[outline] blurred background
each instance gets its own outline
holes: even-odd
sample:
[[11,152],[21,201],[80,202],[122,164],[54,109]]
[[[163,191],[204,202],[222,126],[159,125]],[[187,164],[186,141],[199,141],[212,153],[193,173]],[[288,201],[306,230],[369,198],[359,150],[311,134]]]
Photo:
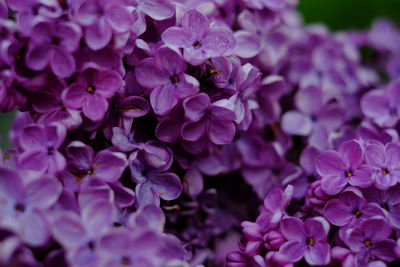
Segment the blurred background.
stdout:
[[[331,30],[354,29],[363,29],[368,27],[375,18],[382,17],[386,17],[400,25],[400,0],[300,0],[299,10],[303,16],[306,23],[325,23]],[[1,136],[0,147],[2,149],[9,147],[8,132],[12,122],[15,112],[4,114],[0,114],[0,132]]]

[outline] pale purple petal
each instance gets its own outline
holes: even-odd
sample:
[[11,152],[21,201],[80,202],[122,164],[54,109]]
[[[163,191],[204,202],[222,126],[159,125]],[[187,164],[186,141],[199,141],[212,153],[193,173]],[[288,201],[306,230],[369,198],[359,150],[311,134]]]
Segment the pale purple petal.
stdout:
[[162,40],[169,46],[174,47],[188,47],[192,46],[193,43],[189,34],[185,32],[182,28],[178,27],[171,27],[166,30],[165,30],[161,36]]
[[103,119],[108,108],[108,101],[104,98],[98,94],[94,94],[87,97],[86,100],[83,105],[82,110],[85,116],[92,120],[93,121],[98,121]]
[[113,182],[118,180],[121,176],[123,172],[128,165],[128,163],[125,155],[121,153],[117,152],[113,152],[105,150],[100,152],[97,154],[93,164],[94,170],[94,176],[102,180],[109,182]]
[[45,244],[48,240],[50,236],[49,224],[46,220],[44,215],[38,211],[33,210],[29,212],[22,214],[19,221],[20,223],[20,234],[26,243],[32,246],[41,246]]
[[191,40],[194,41],[198,41],[202,40],[205,33],[209,28],[210,27],[210,23],[207,17],[198,11],[194,9],[188,11],[183,15],[182,22],[182,28],[186,33],[187,35],[191,36]]
[[54,177],[50,177],[46,178],[40,178],[28,184],[25,189],[25,200],[27,204],[31,207],[35,208],[46,209],[52,206],[58,199],[60,195],[62,190],[62,186],[60,182]]
[[235,54],[240,57],[245,58],[251,58],[257,55],[261,49],[261,41],[259,37],[249,32],[241,30],[235,32],[234,36],[237,42],[237,45],[234,51]]
[[155,20],[163,20],[169,18],[173,16],[175,12],[175,9],[173,5],[170,1],[166,0],[145,0],[143,1],[139,1],[138,5],[138,9]]
[[154,111],[157,115],[163,116],[167,114],[175,107],[178,102],[178,99],[175,90],[175,85],[171,84],[167,84],[164,86],[160,86],[156,88],[151,92],[150,97],[150,101]]
[[344,161],[352,168],[356,168],[361,165],[363,161],[363,157],[364,157],[362,149],[360,145],[357,141],[353,140],[348,140],[350,141],[346,141],[340,145],[338,151],[341,155],[342,156]]
[[289,241],[285,243],[280,247],[279,252],[280,252],[286,256],[292,262],[296,262],[300,260],[303,256],[305,252],[306,248],[305,243],[303,244],[302,242],[298,241]]
[[165,200],[171,200],[175,199],[181,194],[182,190],[182,185],[179,178],[176,174],[172,173],[166,173],[162,174],[158,174],[152,175],[149,178],[151,182],[153,189],[157,192],[160,197],[161,198]]
[[110,226],[114,220],[114,214],[113,205],[108,201],[99,199],[101,200],[94,201],[91,202],[84,206],[83,210],[81,211],[82,221],[86,228],[89,233],[94,237],[98,235],[98,233]]
[[333,199],[328,202],[325,207],[324,210],[323,214],[327,220],[328,219],[332,224],[339,226],[343,226],[350,222],[354,215],[350,212],[349,211],[350,206],[348,206],[339,199]]
[[108,9],[106,13],[106,17],[108,22],[113,29],[118,33],[129,31],[134,21],[132,16],[128,11],[127,9],[121,6],[119,6],[115,5]]
[[344,176],[333,175],[331,176],[324,176],[321,181],[321,186],[324,191],[328,194],[331,195],[335,195],[337,194],[345,187],[349,180],[348,178]]
[[330,247],[328,243],[324,242],[318,242],[313,245],[307,247],[304,253],[304,257],[308,264],[313,265],[325,265],[329,263],[330,259]]
[[76,247],[84,242],[88,239],[86,230],[82,224],[78,215],[72,212],[64,212],[56,217],[52,225],[53,227],[53,234],[56,239],[62,244],[67,247]]
[[330,150],[331,151],[328,151],[324,152],[317,157],[316,162],[316,169],[319,175],[323,176],[321,177],[332,175],[344,175],[344,171],[346,166],[344,161],[340,154],[338,152]]
[[75,60],[71,53],[65,51],[60,48],[59,48],[55,50],[50,62],[50,66],[55,75],[56,75],[61,78],[66,78],[70,76],[74,73],[75,69]]
[[211,142],[218,145],[222,145],[231,143],[235,135],[235,126],[233,122],[232,121],[212,120],[211,119],[209,126],[208,132],[208,136]]
[[207,109],[210,105],[210,100],[208,95],[204,93],[201,93],[194,96],[188,98],[183,102],[183,106],[185,111],[185,117],[190,120],[192,121],[196,121],[200,119],[203,116]]
[[87,28],[85,34],[85,39],[88,46],[90,48],[93,50],[99,50],[103,48],[111,41],[112,37],[112,30],[110,26],[108,25],[104,19],[101,19]]
[[282,219],[280,226],[281,233],[284,235],[287,240],[292,241],[296,241],[298,242],[305,241],[306,235],[304,227],[304,223],[299,218],[291,217],[290,218],[286,218]]
[[156,67],[156,60],[152,58],[148,58],[141,61],[135,69],[135,73],[137,81],[143,86],[149,88],[154,88],[158,86],[162,86],[166,84],[166,83],[170,83],[170,80],[168,75],[167,72]]
[[28,51],[26,62],[26,63],[28,67],[34,70],[42,70],[48,65],[54,54],[54,50],[49,47],[50,46],[43,45],[39,45],[35,47]]
[[313,123],[309,117],[299,112],[295,111],[289,111],[282,115],[282,128],[285,132],[289,134],[296,135],[306,136],[310,134],[313,126]]

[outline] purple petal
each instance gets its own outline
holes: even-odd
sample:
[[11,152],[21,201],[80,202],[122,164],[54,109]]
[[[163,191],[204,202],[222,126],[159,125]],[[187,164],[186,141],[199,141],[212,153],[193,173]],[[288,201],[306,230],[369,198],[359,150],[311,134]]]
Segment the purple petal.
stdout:
[[152,175],[149,178],[151,182],[153,189],[157,192],[160,197],[161,198],[165,200],[171,200],[175,199],[181,194],[182,190],[182,185],[179,178],[176,174],[172,173],[166,173],[162,174],[158,174]]
[[329,224],[326,220],[321,217],[318,217],[314,218],[307,218],[304,224],[305,226],[305,230],[308,236],[313,238],[317,241],[326,241],[328,233],[329,233]]
[[305,252],[306,248],[305,243],[303,244],[302,242],[298,241],[289,241],[285,243],[280,247],[279,252],[280,252],[286,256],[290,262],[296,262],[300,260],[303,256]]
[[103,97],[97,94],[94,94],[87,97],[86,100],[83,105],[82,110],[85,116],[92,120],[93,121],[99,121],[103,119],[108,108],[108,101]]
[[75,141],[70,143],[67,149],[67,154],[68,156],[71,160],[72,165],[78,168],[79,169],[89,169],[91,165],[92,161],[94,157],[94,152],[92,148],[79,141]]
[[200,41],[202,40],[205,33],[209,28],[210,27],[210,23],[207,17],[195,9],[193,9],[188,11],[183,15],[182,22],[182,28],[186,33],[187,35],[191,36],[191,40],[196,41]]
[[115,5],[108,9],[106,13],[106,17],[108,22],[113,29],[118,33],[129,31],[132,26],[134,21],[132,16],[128,11],[126,8],[119,6]]
[[350,222],[354,215],[349,210],[350,207],[348,206],[340,200],[338,199],[333,199],[328,202],[325,207],[324,210],[323,214],[325,218],[329,220],[332,224],[339,226],[343,226]]
[[81,108],[83,106],[88,95],[84,88],[82,84],[76,83],[77,84],[73,84],[65,90],[62,94],[63,103],[70,108],[77,109]]
[[178,103],[178,99],[175,90],[175,85],[171,84],[167,84],[164,86],[160,86],[156,88],[151,92],[150,97],[150,101],[154,111],[157,115],[163,116],[168,114],[176,105]]
[[374,143],[370,144],[365,148],[366,158],[370,166],[374,168],[380,168],[384,166],[385,160],[385,148],[383,144],[379,143]]
[[67,247],[75,247],[83,243],[88,239],[86,231],[84,227],[81,223],[80,219],[78,215],[72,212],[62,212],[64,213],[57,215],[52,225],[53,227],[53,234],[56,239],[63,245]]
[[110,70],[106,70],[106,71],[99,72],[93,84],[96,89],[96,91],[95,92],[99,94],[105,98],[110,98],[121,88],[122,84],[122,79],[119,74],[115,71]]
[[47,152],[41,151],[27,151],[19,155],[18,161],[21,168],[36,171],[40,173],[41,173],[45,172],[48,168],[48,164],[49,164],[48,160],[48,156]]
[[71,53],[61,49],[56,49],[52,58],[51,59],[50,64],[51,68],[55,75],[56,75],[61,78],[66,78],[70,76],[74,73],[75,69],[75,60]]
[[282,128],[285,132],[294,135],[308,136],[312,131],[313,123],[309,117],[299,112],[295,111],[289,111],[282,115]]
[[155,168],[160,168],[167,169],[171,166],[173,157],[171,151],[168,147],[161,143],[156,141],[148,141],[143,148],[142,153],[143,151],[143,156],[147,164]]
[[319,88],[312,86],[304,88],[298,91],[295,98],[296,107],[302,112],[309,115],[318,114],[321,110],[323,103],[323,95],[322,91]]
[[137,198],[137,204],[139,208],[151,204],[159,205],[160,201],[158,193],[153,190],[152,188],[152,184],[149,182],[145,182],[137,185],[136,186],[135,190]]
[[95,177],[108,182],[114,182],[118,180],[121,176],[123,172],[128,165],[128,163],[125,155],[121,153],[117,152],[113,152],[104,150],[97,154],[93,165],[95,169],[94,172]]
[[22,214],[19,219],[20,225],[20,234],[26,243],[32,246],[41,246],[45,244],[48,240],[50,236],[49,225],[45,218],[43,214],[38,211],[33,210],[27,213]]
[[346,185],[348,183],[349,179],[343,176],[334,175],[332,176],[324,176],[321,181],[321,187],[327,194],[331,195],[335,195],[339,193]]
[[116,256],[122,257],[123,253],[128,249],[131,247],[131,239],[127,237],[127,233],[125,230],[119,229],[115,229],[115,230],[111,232],[106,234],[102,237],[101,238],[99,242],[99,249],[103,251],[103,253],[110,253]]
[[350,177],[349,178],[349,184],[363,188],[369,187],[369,186],[373,184],[372,173],[370,167],[367,166],[367,165],[363,165],[353,172],[355,174]]
[[387,166],[389,166],[393,168],[396,167],[396,168],[400,167],[400,145],[396,143],[390,143],[386,145],[386,162]]
[[144,207],[138,211],[135,215],[130,217],[128,223],[129,227],[133,229],[136,227],[146,228],[150,228],[155,230],[159,232],[162,232],[164,228],[165,220],[165,216],[161,208],[153,204],[151,204]]
[[111,225],[114,220],[114,214],[113,205],[109,201],[103,200],[97,200],[89,203],[85,205],[81,213],[82,221],[89,233],[93,236],[97,236],[99,232],[100,232],[106,228]]
[[26,127],[22,130],[21,137],[19,140],[20,144],[24,150],[38,150],[43,149],[44,145],[45,147],[46,137],[45,132],[43,128],[35,125],[31,125]]
[[307,247],[304,253],[304,257],[308,264],[313,265],[325,265],[329,263],[330,259],[330,247],[328,243],[324,242],[318,242],[313,245]]
[[160,69],[156,67],[157,64],[155,59],[151,58],[150,58],[140,61],[140,62],[135,69],[135,73],[137,81],[143,86],[149,88],[156,88],[154,87],[165,85],[166,83],[170,83],[169,77],[167,72],[164,70]]
[[54,50],[49,47],[44,45],[40,45],[40,46],[35,47],[28,51],[26,62],[27,66],[32,69],[35,70],[43,70],[49,63],[54,54]]
[[206,49],[208,52],[209,57],[216,57],[221,56],[226,52],[229,50],[234,48],[236,44],[236,42],[234,38],[232,33],[227,30],[223,28],[217,27],[210,29],[201,43],[204,49]]
[[391,226],[387,223],[385,219],[377,217],[363,221],[360,227],[364,233],[366,238],[370,239],[373,243],[385,240],[386,239],[391,235],[392,231],[392,230]]
[[196,122],[187,122],[182,125],[181,134],[183,139],[190,141],[194,141],[193,142],[198,140],[205,134],[206,130],[207,123],[204,119]]
[[200,172],[200,171],[195,168],[190,168],[186,173],[183,180],[183,184],[186,192],[191,196],[196,196],[200,194],[203,190],[204,187],[203,182],[203,177]]
[[146,0],[142,1],[139,1],[138,5],[138,9],[155,20],[163,20],[169,18],[173,16],[175,12],[175,9],[171,2],[166,0]]
[[387,262],[391,262],[392,261],[398,257],[395,252],[396,244],[397,243],[393,240],[389,239],[387,240],[386,240],[376,243],[372,253],[373,253],[373,255],[382,260]]
[[352,168],[356,168],[361,165],[363,161],[363,157],[364,157],[362,149],[359,143],[354,140],[350,140],[342,143],[339,147],[338,151],[341,155],[342,156],[344,161]]
[[158,49],[155,55],[156,60],[159,66],[160,66],[166,70],[167,70],[170,75],[178,75],[186,71],[186,63],[182,57],[182,56],[178,54],[174,51],[166,47],[161,47],[163,48]]
[[185,32],[182,28],[178,27],[171,27],[166,30],[165,30],[161,36],[162,40],[169,46],[178,48],[179,47],[188,47],[192,46],[192,42],[191,39],[190,34]]
[[62,186],[58,180],[54,177],[47,178],[41,178],[33,181],[26,186],[25,197],[27,205],[36,208],[42,209],[46,209],[52,206],[58,199],[60,195],[62,190]]
[[301,241],[305,241],[306,237],[306,235],[304,227],[304,223],[299,218],[291,217],[290,218],[286,218],[282,219],[280,226],[281,233],[284,235],[287,240],[300,242]]
[[319,175],[323,177],[331,175],[344,175],[344,171],[346,166],[341,156],[338,152],[334,151],[327,151],[322,153],[317,157],[316,162],[316,169]]
[[210,100],[208,96],[204,93],[200,93],[196,95],[188,98],[183,102],[183,106],[185,111],[185,117],[190,120],[192,121],[196,121],[200,119],[206,111],[210,104]]
[[245,58],[251,58],[257,55],[261,49],[261,41],[259,37],[249,32],[241,30],[235,32],[234,36],[237,42],[237,45],[234,51],[235,54],[240,57]]
[[112,35],[112,30],[110,26],[108,25],[104,19],[99,19],[98,21],[87,28],[85,34],[85,39],[87,44],[90,49],[95,50],[99,50],[103,48],[111,41]]
[[208,132],[208,136],[211,142],[212,142],[217,145],[222,145],[231,143],[235,135],[235,124],[231,121],[224,121],[215,119],[210,122]]
[[1,202],[6,201],[8,201],[17,202],[22,200],[22,196],[23,186],[22,181],[18,173],[8,169],[2,168],[0,168],[0,194]]

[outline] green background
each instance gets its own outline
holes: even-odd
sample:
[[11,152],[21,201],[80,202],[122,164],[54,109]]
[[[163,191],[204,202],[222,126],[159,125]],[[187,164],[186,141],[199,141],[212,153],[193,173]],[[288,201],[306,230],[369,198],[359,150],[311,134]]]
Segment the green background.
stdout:
[[[376,17],[389,17],[399,25],[400,25],[400,0],[300,0],[299,10],[303,14],[304,20],[308,23],[314,23],[319,22],[328,25],[330,29],[335,30],[348,29],[355,28],[360,29],[367,28]],[[0,114],[0,132],[2,137],[0,145],[0,148],[5,148],[9,146],[8,137],[8,131],[10,127],[14,113],[10,113],[6,114]]]

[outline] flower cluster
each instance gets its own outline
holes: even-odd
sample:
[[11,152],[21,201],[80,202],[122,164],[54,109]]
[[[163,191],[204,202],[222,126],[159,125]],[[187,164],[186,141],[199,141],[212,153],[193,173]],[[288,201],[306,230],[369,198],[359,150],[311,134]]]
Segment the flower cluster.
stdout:
[[[322,25],[305,26],[295,10],[297,0],[49,0],[0,0],[0,112],[19,110],[10,135],[12,148],[0,153],[0,265],[55,266],[222,266],[289,266],[304,259],[310,265],[336,264],[342,262],[346,266],[363,266],[370,262],[381,265],[399,258],[396,231],[400,228],[397,212],[400,171],[400,149],[397,127],[400,114],[399,31],[387,21],[376,21],[369,31],[332,33]],[[243,229],[244,239],[237,231],[239,224]],[[239,239],[239,251],[233,252]]]

